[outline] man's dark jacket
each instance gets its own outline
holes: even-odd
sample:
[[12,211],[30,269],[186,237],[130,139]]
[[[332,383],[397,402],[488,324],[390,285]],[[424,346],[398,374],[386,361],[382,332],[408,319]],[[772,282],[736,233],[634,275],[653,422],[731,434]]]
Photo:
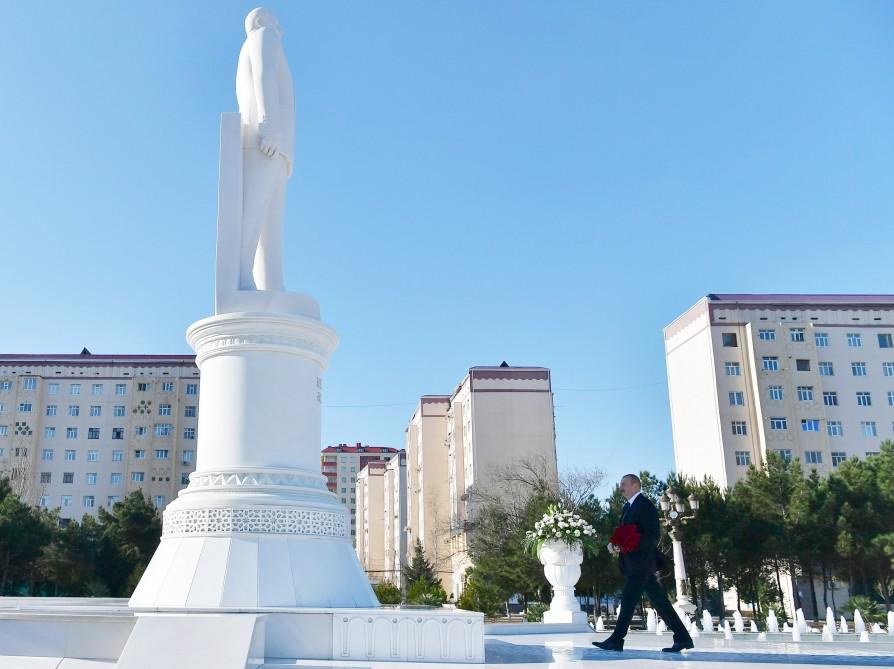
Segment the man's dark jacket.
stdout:
[[640,576],[651,574],[658,570],[662,570],[669,566],[667,558],[657,549],[660,536],[660,525],[656,506],[641,492],[634,500],[626,512],[622,512],[621,524],[635,524],[640,534],[640,539],[636,550],[619,556],[619,566],[622,573],[628,577],[636,575]]

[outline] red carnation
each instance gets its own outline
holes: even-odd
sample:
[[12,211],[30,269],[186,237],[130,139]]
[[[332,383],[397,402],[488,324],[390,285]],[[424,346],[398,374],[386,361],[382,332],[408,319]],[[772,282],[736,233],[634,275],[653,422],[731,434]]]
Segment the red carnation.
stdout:
[[636,550],[640,540],[640,534],[635,524],[620,524],[614,531],[610,538],[610,543],[618,546],[623,554],[626,554]]

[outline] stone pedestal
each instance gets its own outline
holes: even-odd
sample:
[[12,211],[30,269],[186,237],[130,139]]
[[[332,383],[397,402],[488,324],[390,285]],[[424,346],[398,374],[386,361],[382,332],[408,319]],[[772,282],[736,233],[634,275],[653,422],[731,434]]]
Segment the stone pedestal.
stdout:
[[379,605],[350,542],[348,511],[327,488],[320,471],[321,375],[338,340],[335,332],[314,318],[295,315],[252,313],[227,313],[200,320],[187,330],[188,343],[195,349],[203,383],[199,406],[197,466],[186,489],[164,511],[162,541],[130,601],[130,607],[146,609],[265,609],[273,607],[369,607]]

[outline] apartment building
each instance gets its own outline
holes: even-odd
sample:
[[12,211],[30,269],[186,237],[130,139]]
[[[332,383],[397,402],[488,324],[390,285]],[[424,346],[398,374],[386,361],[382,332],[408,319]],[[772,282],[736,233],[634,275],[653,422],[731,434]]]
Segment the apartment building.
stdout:
[[385,565],[384,578],[399,587],[403,586],[402,571],[407,562],[407,502],[406,453],[402,449],[398,455],[386,463],[383,479],[384,546],[384,561]]
[[85,514],[97,515],[99,507],[109,508],[128,494],[139,489],[161,510],[185,487],[195,466],[199,387],[199,372],[192,355],[94,355],[85,349],[79,355],[0,355],[0,472],[9,477],[16,492],[27,502],[58,510],[62,525]]
[[357,474],[356,487],[356,537],[355,548],[361,565],[372,582],[381,582],[385,575],[385,501],[384,480],[386,461],[371,461]]
[[881,440],[894,438],[894,295],[830,295],[708,294],[664,329],[669,394],[677,471],[700,478],[709,475],[721,486],[730,486],[745,475],[749,464],[760,465],[771,451],[787,459],[799,458],[804,467],[827,474],[847,458],[878,452]]
[[386,462],[398,453],[398,449],[386,447],[364,445],[358,441],[353,447],[344,443],[324,448],[321,453],[321,469],[329,490],[339,496],[341,502],[347,506],[350,516],[352,540],[356,548],[357,528],[357,508],[356,485],[359,472],[371,462]]
[[514,491],[503,485],[501,475],[507,468],[529,466],[545,477],[557,481],[554,410],[550,370],[542,367],[514,367],[504,363],[499,366],[471,367],[451,395],[434,395],[422,397],[407,427],[407,497],[409,537],[407,551],[412,552],[416,536],[420,538],[427,557],[435,565],[447,593],[457,597],[461,594],[465,573],[471,562],[468,552],[468,533],[473,523],[477,499],[473,489],[486,490],[489,496],[512,495]]

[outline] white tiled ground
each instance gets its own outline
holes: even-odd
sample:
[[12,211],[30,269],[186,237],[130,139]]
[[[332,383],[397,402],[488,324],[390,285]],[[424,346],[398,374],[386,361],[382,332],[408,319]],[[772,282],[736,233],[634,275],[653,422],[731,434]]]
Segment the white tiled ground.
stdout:
[[[521,635],[491,636],[486,637],[487,667],[510,669],[673,669],[683,667],[695,669],[767,669],[781,667],[795,667],[802,669],[817,667],[894,666],[894,638],[876,636],[869,644],[852,641],[825,643],[818,641],[797,644],[780,642],[761,642],[741,640],[725,641],[719,637],[703,637],[696,640],[696,648],[681,655],[662,654],[660,648],[671,644],[672,636],[630,632],[623,653],[605,652],[593,647],[591,641],[604,638],[607,634]],[[263,664],[262,669],[284,669],[288,667],[321,668],[334,668],[406,669],[407,665],[395,663],[293,661]],[[441,667],[470,668],[482,665],[455,665],[414,664],[415,667]]]

